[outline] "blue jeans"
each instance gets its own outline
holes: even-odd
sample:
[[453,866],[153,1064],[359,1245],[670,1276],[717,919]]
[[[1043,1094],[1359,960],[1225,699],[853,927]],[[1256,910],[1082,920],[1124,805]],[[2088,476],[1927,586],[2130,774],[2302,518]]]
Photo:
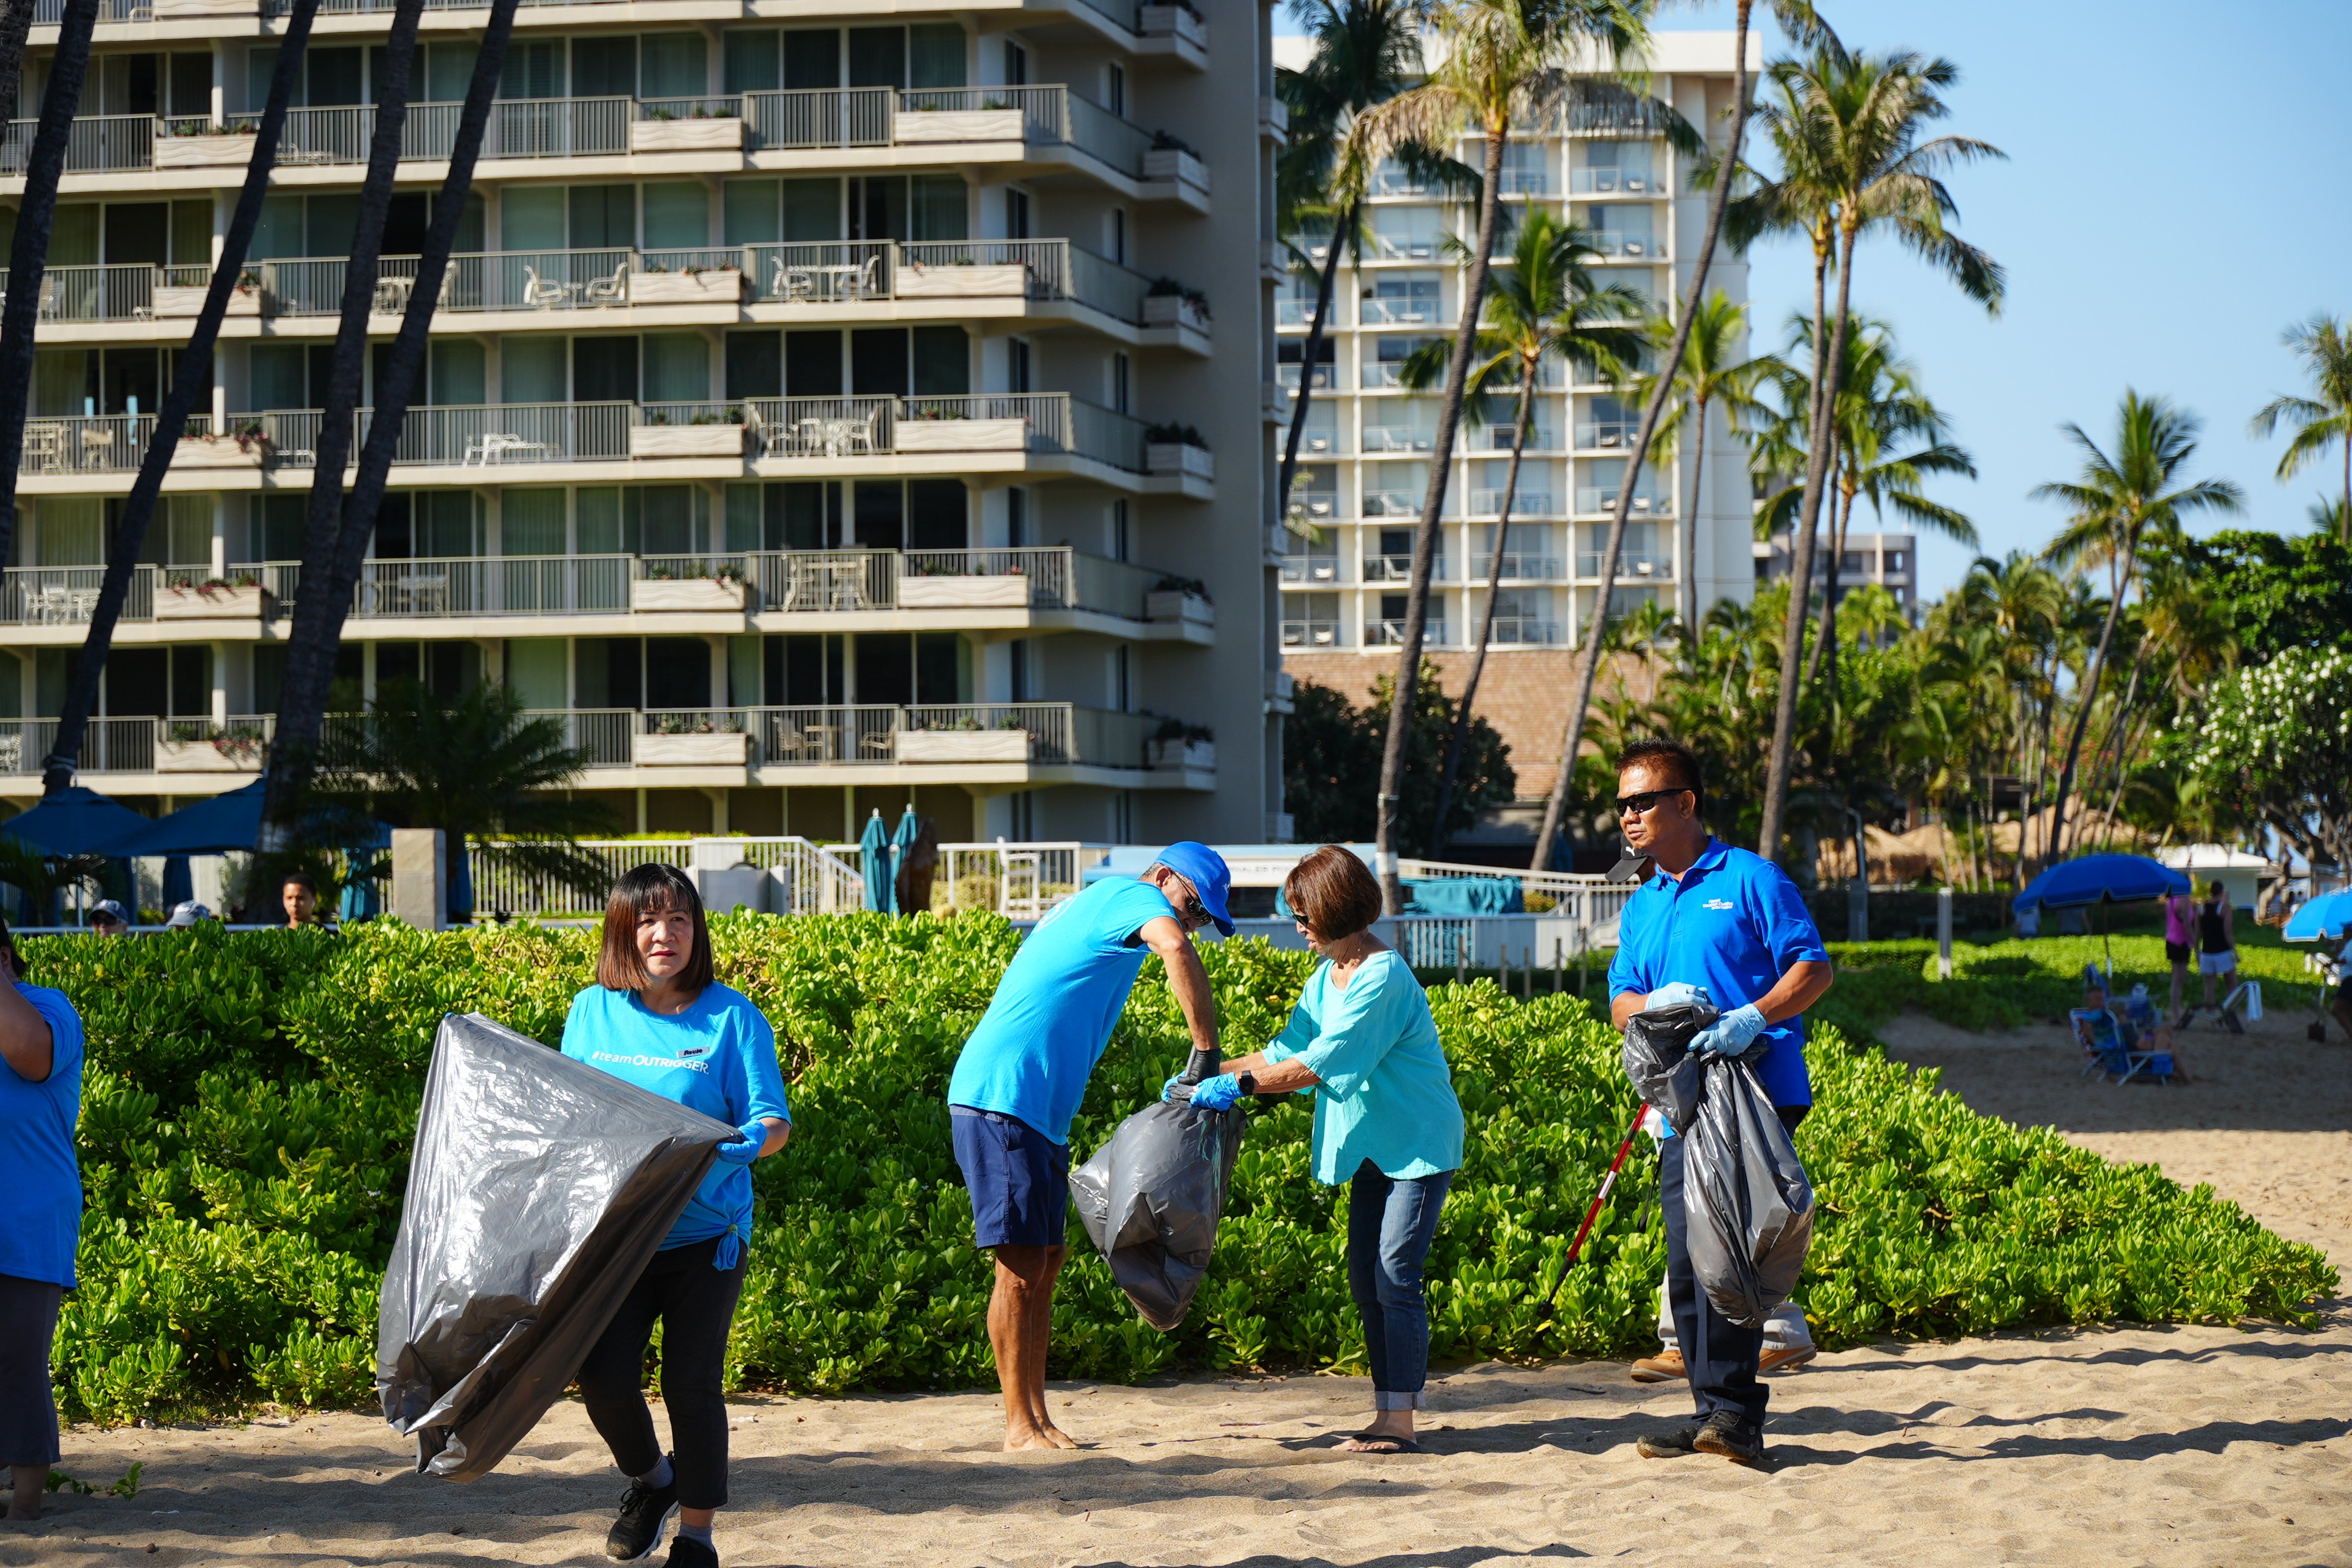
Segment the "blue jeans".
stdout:
[[1349,1258],[1349,1289],[1362,1321],[1378,1410],[1421,1408],[1426,1378],[1429,1336],[1423,1269],[1454,1174],[1451,1171],[1419,1178],[1391,1179],[1366,1159],[1350,1181]]

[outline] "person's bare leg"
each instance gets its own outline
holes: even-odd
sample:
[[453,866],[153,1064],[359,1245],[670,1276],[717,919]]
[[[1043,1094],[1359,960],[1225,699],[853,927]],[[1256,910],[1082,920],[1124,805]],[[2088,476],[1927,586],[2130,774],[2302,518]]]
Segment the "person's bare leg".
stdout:
[[1410,1409],[1376,1411],[1367,1425],[1355,1436],[1339,1445],[1340,1451],[1358,1452],[1378,1452],[1373,1440],[1381,1438],[1399,1439],[1409,1442],[1413,1440],[1415,1430],[1415,1413]]
[[1044,1342],[1032,1334],[1031,1319],[1041,1310],[1050,1323],[1052,1285],[1059,1268],[1062,1248],[1011,1245],[997,1247],[994,1282],[988,1315],[989,1331],[997,1366],[1006,1417],[1005,1450],[1058,1447],[1048,1434],[1050,1424],[1044,1418]]
[[36,1521],[41,1517],[43,1499],[48,1474],[48,1466],[12,1466],[13,1492],[7,1516],[12,1521]]
[[1080,1446],[1052,1419],[1045,1388],[1050,1341],[1053,1294],[1067,1249],[1059,1246],[1045,1248],[1042,1286],[1030,1296],[1028,1317],[1024,1320],[1025,1349],[1032,1375],[1028,1387],[1030,1405],[1036,1427],[1052,1447],[1073,1449]]
[[2169,1015],[2177,1018],[2180,1011],[2185,987],[2187,966],[2186,963],[2175,963],[2172,966]]
[[2202,981],[2204,1005],[2210,1009],[2215,1005],[2215,993],[2216,976],[2209,973],[2202,973]]

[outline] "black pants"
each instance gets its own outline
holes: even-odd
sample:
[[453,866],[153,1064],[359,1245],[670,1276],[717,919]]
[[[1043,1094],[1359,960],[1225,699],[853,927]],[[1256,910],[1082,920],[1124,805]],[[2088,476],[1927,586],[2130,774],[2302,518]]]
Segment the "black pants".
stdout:
[[52,1392],[49,1365],[63,1290],[58,1283],[0,1274],[0,1466],[49,1467],[60,1460],[58,1422]]
[[[1720,1316],[1696,1284],[1688,1251],[1684,1199],[1684,1152],[1688,1139],[1675,1136],[1662,1142],[1660,1194],[1667,1237],[1668,1261],[1666,1279],[1670,1307],[1697,1415],[1701,1421],[1718,1411],[1728,1411],[1760,1430],[1769,1394],[1758,1376],[1763,1337],[1762,1326],[1745,1328]],[[1778,1113],[1792,1132],[1810,1107],[1781,1107]]]
[[728,1421],[721,1384],[725,1348],[747,1261],[740,1258],[731,1270],[711,1266],[720,1237],[656,1253],[580,1370],[577,1380],[591,1418],[625,1475],[640,1476],[657,1468],[663,1454],[642,1389],[646,1352],[656,1319],[665,1328],[660,1385],[672,1426],[673,1456],[681,1507],[711,1510],[727,1504]]

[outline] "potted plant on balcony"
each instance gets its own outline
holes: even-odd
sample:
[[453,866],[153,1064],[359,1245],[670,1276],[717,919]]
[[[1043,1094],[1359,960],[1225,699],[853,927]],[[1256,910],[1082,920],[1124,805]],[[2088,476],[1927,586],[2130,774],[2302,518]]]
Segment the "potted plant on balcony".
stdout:
[[1024,262],[980,263],[971,253],[963,251],[902,265],[896,273],[895,292],[901,297],[942,298],[1027,298],[1031,289],[1030,268]]
[[628,302],[632,305],[709,304],[731,308],[740,303],[743,291],[743,275],[740,268],[688,266],[677,270],[657,265],[634,269],[628,286]]
[[[209,278],[205,283],[196,285],[155,284],[152,292],[153,315],[159,319],[193,318],[199,314],[210,287]],[[263,312],[263,277],[258,268],[247,267],[240,270],[224,314],[230,318],[258,318]]]
[[1212,313],[1204,292],[1186,287],[1171,278],[1162,277],[1153,279],[1143,303],[1145,326],[1182,326],[1202,333],[1208,331]]
[[631,583],[631,610],[638,612],[694,612],[740,615],[748,608],[750,584],[733,564],[719,561],[654,564]]
[[901,609],[997,607],[1026,608],[1031,601],[1031,585],[1024,568],[1016,563],[1001,572],[981,572],[959,565],[928,562],[918,564],[918,557],[908,557],[898,585],[898,606]]
[[661,714],[654,717],[652,729],[636,734],[633,742],[633,762],[639,766],[692,766],[742,767],[748,764],[750,736],[735,715]]
[[250,163],[257,126],[250,122],[230,127],[199,119],[161,120],[152,145],[152,163],[156,169],[241,165]]
[[[977,108],[901,110],[892,118],[892,138],[898,144],[953,142],[1022,142],[1024,137],[1024,115],[1018,102],[1000,97],[982,97]],[[936,100],[947,100],[949,93],[935,92],[924,96]]]
[[1198,579],[1171,574],[1162,575],[1146,595],[1146,616],[1150,621],[1173,623],[1188,622],[1205,626],[1214,625],[1214,607],[1206,584]]
[[154,593],[152,615],[156,621],[169,621],[246,619],[258,621],[265,612],[268,596],[257,575],[240,572],[226,579],[205,576],[192,571],[168,573]]
[[1213,481],[1214,461],[1201,433],[1192,426],[1170,423],[1151,426],[1146,429],[1146,468],[1153,474],[1170,474]]
[[983,728],[978,717],[967,713],[943,724],[898,731],[893,738],[896,759],[902,763],[1027,763],[1034,750],[1034,735],[1022,726],[1014,714],[1001,714],[994,728]]
[[646,422],[628,427],[629,451],[632,458],[740,458],[744,451],[745,428],[741,408],[738,405],[716,412],[694,416],[685,424],[673,423],[666,414],[656,413]]
[[154,747],[154,770],[159,773],[259,772],[264,759],[265,737],[260,726],[250,724],[220,724],[194,721],[175,721],[169,724]]
[[1164,719],[1146,745],[1146,762],[1148,768],[1214,771],[1216,762],[1213,731],[1206,727],[1192,724],[1171,717]]
[[683,115],[669,108],[656,108],[629,124],[629,144],[631,153],[651,153],[740,150],[743,141],[743,121],[732,106],[723,104],[708,107],[698,106]]
[[892,439],[896,451],[951,453],[1023,451],[1027,449],[1029,423],[1025,417],[974,417],[955,400],[928,399],[912,401],[895,424]]
[[1155,132],[1150,148],[1145,152],[1143,172],[1145,179],[1152,181],[1171,181],[1193,186],[1205,193],[1209,180],[1206,164],[1198,151],[1181,139],[1163,130]]
[[183,435],[175,445],[172,466],[183,469],[260,469],[266,466],[274,449],[274,444],[258,420],[247,420],[235,425],[225,434]]

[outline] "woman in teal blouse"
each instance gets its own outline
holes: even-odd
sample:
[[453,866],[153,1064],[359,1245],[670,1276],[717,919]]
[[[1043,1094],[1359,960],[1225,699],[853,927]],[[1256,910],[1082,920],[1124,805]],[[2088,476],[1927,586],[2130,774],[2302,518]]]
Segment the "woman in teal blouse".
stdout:
[[1403,959],[1369,930],[1382,910],[1380,886],[1355,854],[1328,845],[1302,859],[1285,882],[1285,896],[1311,946],[1328,961],[1313,973],[1284,1031],[1262,1052],[1227,1064],[1241,1093],[1314,1093],[1313,1173],[1324,1184],[1349,1184],[1349,1285],[1363,1323],[1375,1394],[1373,1420],[1341,1447],[1365,1453],[1416,1452],[1413,1412],[1423,1405],[1430,1334],[1422,1273],[1446,1194],[1463,1154],[1464,1121],[1426,995]]

